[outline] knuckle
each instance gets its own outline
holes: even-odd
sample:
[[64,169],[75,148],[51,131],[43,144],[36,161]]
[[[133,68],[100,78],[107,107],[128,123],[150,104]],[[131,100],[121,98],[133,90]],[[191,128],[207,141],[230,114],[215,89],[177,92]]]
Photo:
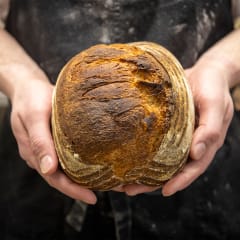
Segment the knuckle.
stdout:
[[220,139],[221,135],[220,131],[219,131],[215,129],[211,129],[208,133],[208,137],[207,138],[209,143],[212,144],[218,143]]
[[40,138],[42,137],[36,136],[38,137],[32,137],[30,140],[31,144],[31,148],[33,153],[36,157],[41,158],[43,155],[44,143],[44,139]]
[[211,94],[203,93],[201,96],[201,101],[206,104],[211,105],[217,103],[215,102],[219,102],[219,96],[217,96],[213,94]]

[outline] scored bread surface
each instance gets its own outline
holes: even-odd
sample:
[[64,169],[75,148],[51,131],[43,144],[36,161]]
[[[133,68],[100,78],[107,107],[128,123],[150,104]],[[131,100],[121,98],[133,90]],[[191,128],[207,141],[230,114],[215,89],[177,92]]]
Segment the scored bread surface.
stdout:
[[144,184],[154,186],[160,186],[180,170],[187,160],[191,143],[194,124],[194,110],[192,96],[181,65],[171,53],[164,48],[156,44],[147,42],[137,42],[128,44],[96,45],[80,53],[71,59],[62,70],[59,75],[53,97],[52,123],[53,135],[56,149],[62,168],[69,177],[81,185],[94,190],[107,190],[119,185],[134,183]]

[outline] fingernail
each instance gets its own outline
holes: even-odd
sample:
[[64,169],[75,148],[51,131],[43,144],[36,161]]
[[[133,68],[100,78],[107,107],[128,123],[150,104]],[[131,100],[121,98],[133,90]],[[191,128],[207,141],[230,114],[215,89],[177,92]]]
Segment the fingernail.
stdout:
[[131,190],[129,191],[128,191],[125,193],[129,196],[133,196],[132,197],[137,195],[139,193],[137,191]]
[[202,158],[206,151],[206,144],[202,142],[200,143],[199,143],[195,146],[194,157],[196,160],[197,160],[201,158]]
[[91,198],[93,199],[89,199],[91,200],[87,202],[88,204],[95,205],[97,202],[97,198],[95,197]]
[[166,191],[168,190],[162,190],[162,195],[165,197],[169,197],[176,193],[178,190],[176,189],[172,189],[170,190]]
[[44,156],[40,161],[40,168],[42,173],[44,174],[48,173],[51,168],[52,164],[52,160],[50,156],[46,155],[48,156]]
[[129,197],[133,197],[137,195],[138,194],[136,194],[132,192],[128,192],[126,193]]
[[163,187],[162,190],[162,194],[164,197],[168,197],[176,193],[177,192],[177,188],[173,186],[171,188],[167,187]]

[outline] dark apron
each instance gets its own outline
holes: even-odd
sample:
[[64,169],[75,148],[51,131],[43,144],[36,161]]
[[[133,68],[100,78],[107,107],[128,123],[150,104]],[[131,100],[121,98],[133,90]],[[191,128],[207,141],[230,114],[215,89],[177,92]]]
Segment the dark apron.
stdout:
[[[99,200],[97,205],[88,207],[80,202],[73,202],[47,185],[36,172],[28,168],[18,155],[16,143],[10,130],[8,114],[6,118],[6,126],[0,136],[0,167],[1,171],[0,180],[1,201],[0,239],[63,239],[65,235],[70,239],[137,239],[238,239],[240,235],[240,190],[239,176],[240,163],[238,159],[240,155],[239,143],[240,129],[239,118],[235,115],[224,145],[217,155],[207,172],[187,189],[168,198],[163,198],[159,191],[130,198],[121,193],[108,192],[104,193],[97,193]],[[61,67],[76,53],[96,43],[127,42],[146,40],[162,44],[175,54],[184,67],[190,67],[205,50],[229,32],[232,28],[231,11],[229,1],[223,0],[205,0],[201,1],[187,0],[60,0],[12,0],[11,9],[6,27],[47,74],[53,84]],[[64,223],[65,218],[70,225]]]

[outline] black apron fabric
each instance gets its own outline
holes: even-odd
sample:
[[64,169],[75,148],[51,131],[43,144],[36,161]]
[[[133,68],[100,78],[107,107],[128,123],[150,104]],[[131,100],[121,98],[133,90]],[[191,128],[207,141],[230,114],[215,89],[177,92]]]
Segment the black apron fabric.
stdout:
[[143,40],[152,41],[162,44],[176,55],[176,56],[185,67],[191,66],[202,52],[211,45],[218,39],[225,35],[232,27],[232,23],[230,11],[229,1],[223,0],[206,0],[202,1],[186,0],[76,0],[43,0],[39,1],[35,0],[12,0],[10,15],[8,21],[8,29],[48,74],[53,83],[60,69],[68,59],[81,50],[98,43],[125,42],[139,41]]
[[[73,201],[48,186],[35,171],[28,168],[18,155],[17,146],[10,129],[8,113],[6,117],[6,125],[0,135],[0,194],[0,239],[92,239],[131,239],[135,240],[148,239],[239,239],[240,233],[240,185],[238,178],[240,165],[239,158],[240,123],[239,116],[235,115],[231,125],[224,145],[218,153],[206,173],[187,189],[168,198],[161,197],[160,190],[150,194],[143,194],[130,198],[121,193],[110,192],[104,193],[97,193],[99,200],[97,206],[89,206],[86,213],[79,210],[81,226],[74,224],[74,219],[70,215],[77,212],[76,208],[71,208]],[[52,0],[12,0],[10,13],[8,18],[7,29],[19,42],[47,74],[53,84],[61,67],[76,53],[96,43],[127,42],[146,40],[162,44],[175,54],[185,68],[191,66],[206,49],[229,32],[232,28],[230,1],[222,0],[205,0],[201,1],[187,0],[62,0],[56,1]],[[70,216],[74,227],[81,232],[75,231],[65,223],[65,218]]]

